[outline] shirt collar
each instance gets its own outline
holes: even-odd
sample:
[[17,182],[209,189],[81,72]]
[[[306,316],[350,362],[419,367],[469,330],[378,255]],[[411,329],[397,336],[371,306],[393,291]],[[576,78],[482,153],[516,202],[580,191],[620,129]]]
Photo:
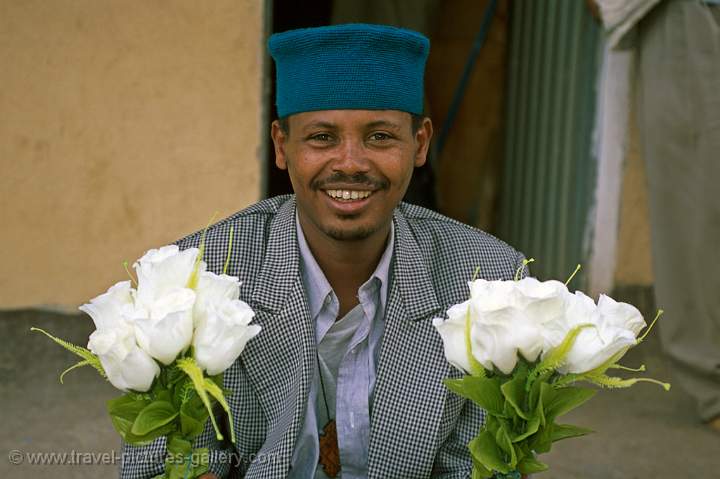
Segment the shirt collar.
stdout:
[[[303,282],[305,286],[311,318],[316,318],[322,308],[324,303],[333,291],[323,272],[319,266],[310,249],[296,213],[296,227],[300,257],[300,262]],[[386,304],[390,270],[393,253],[395,234],[394,222],[391,222],[391,228],[386,247],[374,272],[361,288],[367,285],[376,278],[380,283],[380,301],[382,308]]]

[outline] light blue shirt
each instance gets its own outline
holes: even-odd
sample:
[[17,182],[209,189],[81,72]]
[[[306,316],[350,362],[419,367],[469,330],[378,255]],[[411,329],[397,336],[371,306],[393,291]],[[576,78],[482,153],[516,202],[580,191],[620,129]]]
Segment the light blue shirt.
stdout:
[[[394,225],[391,229],[385,250],[373,274],[358,290],[359,304],[338,321],[339,301],[309,248],[297,217],[296,225],[300,257],[301,272],[311,317],[315,326],[315,336],[319,354],[319,361],[310,389],[304,422],[294,450],[289,478],[326,478],[322,467],[318,467],[319,449],[319,433],[327,422],[326,400],[330,415],[335,417],[343,479],[362,478],[367,477],[367,464],[373,391],[384,323],[384,313],[387,300],[390,270],[394,241]],[[325,394],[321,385],[320,374],[322,374]]]

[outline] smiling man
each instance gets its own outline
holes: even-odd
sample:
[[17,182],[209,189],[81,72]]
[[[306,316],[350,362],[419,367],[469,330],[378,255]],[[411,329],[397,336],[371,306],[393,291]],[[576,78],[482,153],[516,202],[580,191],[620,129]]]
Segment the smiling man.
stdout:
[[[210,447],[210,477],[377,478],[471,477],[472,460],[466,446],[483,424],[483,411],[446,390],[441,380],[460,374],[446,362],[442,341],[432,325],[432,318],[444,315],[449,306],[467,299],[467,282],[477,268],[485,279],[511,279],[524,257],[492,236],[433,212],[401,202],[414,169],[425,162],[433,131],[431,120],[423,116],[423,76],[430,43],[419,33],[386,26],[353,24],[291,31],[271,36],[269,47],[277,66],[277,105],[279,117],[271,126],[277,166],[289,174],[295,194],[262,201],[208,228],[205,258],[211,271],[222,271],[230,238],[233,246],[228,271],[242,280],[241,298],[252,306],[262,330],[224,376],[237,436],[236,444],[219,444],[209,426],[199,445]],[[163,455],[164,443],[159,441],[143,449],[127,447],[121,478],[146,478],[162,472],[162,463],[146,459]],[[178,242],[184,248],[199,245],[199,232]]]

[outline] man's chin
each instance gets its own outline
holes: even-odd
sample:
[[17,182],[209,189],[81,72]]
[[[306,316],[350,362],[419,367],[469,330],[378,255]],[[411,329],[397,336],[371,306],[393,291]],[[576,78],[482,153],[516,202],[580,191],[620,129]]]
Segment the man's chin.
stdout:
[[372,227],[368,225],[346,225],[338,226],[333,225],[325,227],[324,231],[327,236],[337,241],[361,241],[368,238],[378,231],[378,227]]
[[359,227],[357,228],[345,228],[339,229],[333,228],[326,230],[326,234],[331,238],[338,241],[360,241],[366,239],[372,235],[375,231],[371,229]]

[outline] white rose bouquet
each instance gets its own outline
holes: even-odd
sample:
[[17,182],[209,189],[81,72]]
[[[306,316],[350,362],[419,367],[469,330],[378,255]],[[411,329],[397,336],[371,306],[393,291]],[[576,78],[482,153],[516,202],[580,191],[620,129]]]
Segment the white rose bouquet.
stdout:
[[646,368],[631,369],[617,364],[627,350],[642,341],[663,311],[658,313],[650,327],[642,336],[637,337],[646,324],[640,312],[634,307],[601,294],[597,304],[581,292],[569,293],[566,284],[554,280],[542,282],[530,277],[519,279],[527,261],[512,281],[475,280],[470,282],[470,299],[449,309],[447,319],[436,318],[433,323],[442,338],[447,360],[465,374],[461,379],[445,379],[446,386],[455,393],[476,403],[486,411],[486,422],[478,436],[468,444],[474,463],[473,478],[518,478],[522,475],[544,471],[549,467],[536,459],[536,454],[548,452],[555,441],[587,434],[591,430],[555,422],[557,418],[587,401],[596,393],[595,389],[573,387],[575,383],[582,381],[609,388],[628,387],[640,381],[654,382],[669,390],[670,385],[647,378],[624,378],[608,376],[608,369],[623,369],[638,372]]
[[[206,270],[207,266],[203,260],[204,236],[200,247],[181,251],[174,245],[150,250],[134,264],[137,280],[135,289],[129,280],[118,283],[80,308],[92,318],[97,329],[90,335],[87,349],[63,341],[40,329],[32,327],[83,359],[61,374],[60,382],[68,371],[81,366],[92,366],[114,386],[127,393],[108,402],[108,409],[114,426],[125,442],[135,445],[146,444],[161,436],[166,436],[168,454],[163,477],[195,478],[208,471],[207,450],[193,449],[194,440],[201,434],[208,419],[212,421],[218,439],[223,439],[211,410],[216,400],[230,416],[230,412],[222,387],[222,374],[238,358],[248,341],[260,332],[260,326],[250,324],[255,312],[239,298],[239,278],[226,275],[227,260],[223,274],[218,275]],[[232,418],[230,422],[231,441],[235,441]]]

